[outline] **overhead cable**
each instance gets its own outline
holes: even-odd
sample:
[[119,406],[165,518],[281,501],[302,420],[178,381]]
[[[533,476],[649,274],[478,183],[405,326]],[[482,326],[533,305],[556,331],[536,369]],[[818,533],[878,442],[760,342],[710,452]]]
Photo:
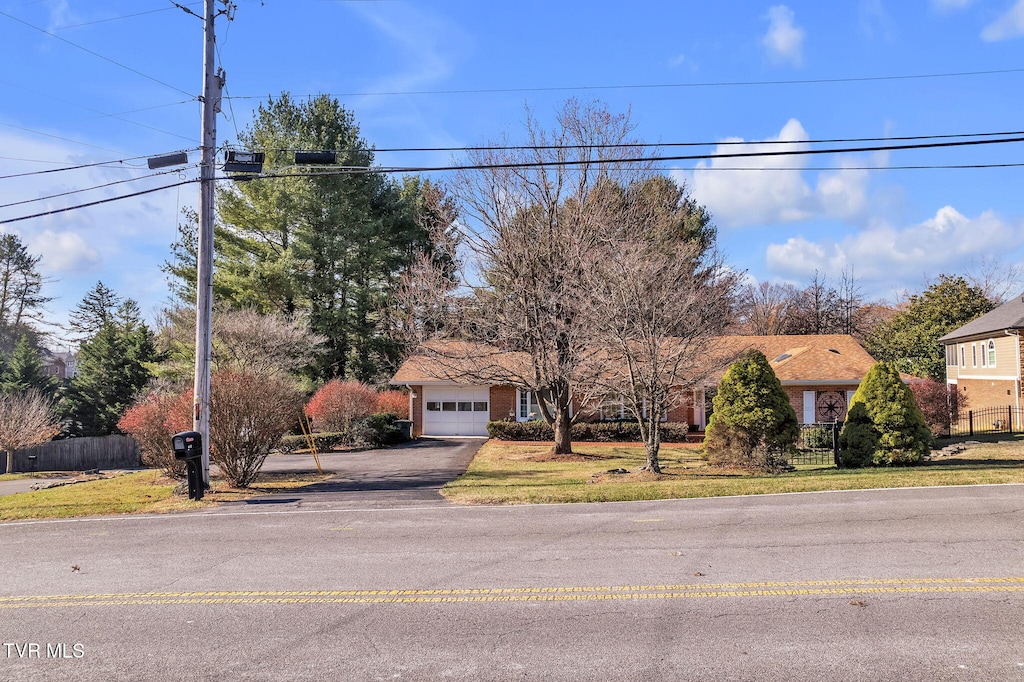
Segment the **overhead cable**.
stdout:
[[176,183],[148,189],[95,201],[61,208],[9,219],[0,220],[0,224],[8,224],[36,218],[48,216],[88,207],[99,205],[130,198],[144,195],[192,183],[199,182],[199,178],[184,180]]
[[32,198],[0,205],[0,209],[21,205],[43,201],[85,192],[92,191],[126,183],[135,182],[173,173],[179,173],[187,169],[180,169],[173,169],[144,175],[136,177],[122,179],[102,184],[84,188],[71,190],[54,194]]
[[[69,171],[78,169],[102,166],[109,166],[113,164],[123,164],[128,161],[138,160],[150,158],[160,154],[148,154],[144,155],[124,158],[115,160],[110,160],[42,170],[25,172],[0,176],[0,180]],[[187,152],[196,151],[197,148],[182,150],[175,150]],[[40,160],[39,163],[52,163],[54,162]]]
[[195,96],[191,93],[140,71],[68,40],[57,35],[50,31],[41,28],[5,12],[0,11],[0,16],[4,16],[10,19],[83,51],[110,63],[171,89],[181,93],[187,96],[193,97]]
[[[624,90],[767,86],[873,82],[952,78],[973,76],[1015,74],[1024,72],[1024,68],[1010,68],[970,71],[937,73],[807,79],[747,81],[716,81],[673,83],[594,85],[576,86],[520,87],[465,89],[398,91],[375,91],[328,93],[328,97],[412,96],[427,95],[495,94],[574,91],[581,90]],[[261,99],[269,95],[233,96],[233,99]],[[306,95],[303,97],[316,97],[318,93]]]

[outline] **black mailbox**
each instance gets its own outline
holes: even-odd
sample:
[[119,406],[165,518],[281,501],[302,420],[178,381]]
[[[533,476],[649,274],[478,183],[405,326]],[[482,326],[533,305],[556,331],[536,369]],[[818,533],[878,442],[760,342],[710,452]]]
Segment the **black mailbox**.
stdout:
[[176,459],[186,461],[189,495],[190,499],[197,500],[202,499],[205,488],[201,463],[201,459],[203,451],[201,433],[193,431],[177,433],[172,438],[172,447]]
[[200,458],[202,454],[202,449],[201,434],[198,432],[190,431],[176,434],[172,438],[172,446],[174,453],[176,459],[185,460]]

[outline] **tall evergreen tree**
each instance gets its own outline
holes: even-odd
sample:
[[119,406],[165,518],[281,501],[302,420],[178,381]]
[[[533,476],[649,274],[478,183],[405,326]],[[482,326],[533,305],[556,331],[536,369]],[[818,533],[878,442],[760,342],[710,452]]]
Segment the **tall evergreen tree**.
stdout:
[[57,381],[46,372],[40,353],[30,342],[27,336],[22,336],[11,355],[5,359],[2,377],[3,391],[10,393],[22,393],[30,389],[36,389],[43,395],[48,397],[53,395],[57,387]]
[[69,318],[68,330],[75,335],[74,340],[80,342],[93,337],[105,325],[111,323],[118,308],[124,302],[115,292],[104,285],[102,281],[98,281],[94,288],[87,293],[71,312]]
[[101,325],[81,344],[77,374],[72,379],[60,406],[63,416],[80,423],[84,435],[104,435],[114,432],[118,421],[152,376],[147,365],[158,359],[152,330],[142,321],[137,303],[131,299],[122,299],[100,283],[85,297],[76,310],[80,311],[79,320],[87,321],[83,329],[93,324]]
[[[319,379],[338,377],[374,381],[394,362],[395,349],[378,315],[400,273],[410,264],[415,250],[428,245],[428,233],[415,221],[415,190],[404,190],[384,175],[373,172],[252,180],[219,191],[219,222],[215,231],[216,253],[214,297],[235,307],[294,314],[307,313],[311,331],[328,339],[325,351],[313,371]],[[298,103],[285,94],[260,106],[250,127],[240,137],[249,150],[264,152],[267,171],[292,165],[294,149],[324,149],[336,151],[339,166],[371,168],[375,159],[351,115],[337,100],[324,95]],[[195,256],[191,225],[185,224],[165,271],[176,279],[176,289],[188,303],[194,300]]]

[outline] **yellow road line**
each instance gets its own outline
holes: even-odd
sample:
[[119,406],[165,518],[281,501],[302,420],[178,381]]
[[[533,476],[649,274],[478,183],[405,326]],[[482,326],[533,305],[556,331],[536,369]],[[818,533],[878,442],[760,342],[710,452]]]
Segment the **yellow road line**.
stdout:
[[716,585],[591,586],[410,590],[247,591],[152,592],[86,595],[33,595],[0,597],[0,609],[42,608],[61,606],[177,605],[182,604],[337,604],[418,603],[530,602],[665,599],[702,599],[724,597],[760,597],[783,596],[941,593],[1024,593],[1024,577],[984,577],[980,578],[936,578],[729,583]]

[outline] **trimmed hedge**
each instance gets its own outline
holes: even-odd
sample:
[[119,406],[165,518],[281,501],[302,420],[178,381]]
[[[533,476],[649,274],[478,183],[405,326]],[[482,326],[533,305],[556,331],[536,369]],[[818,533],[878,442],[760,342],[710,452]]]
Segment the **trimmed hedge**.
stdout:
[[[615,421],[613,422],[582,422],[571,425],[571,437],[573,441],[588,442],[642,442],[639,426],[636,421]],[[537,420],[526,422],[496,421],[487,422],[488,435],[493,439],[513,441],[552,441],[554,437],[553,428],[545,422]],[[666,442],[684,442],[689,432],[689,424],[676,422],[661,423],[661,441]]]
[[[318,451],[329,450],[338,445],[346,442],[346,434],[338,432],[327,432],[325,433],[314,433],[313,438]],[[284,435],[278,447],[278,451],[285,454],[289,454],[301,449],[305,449],[309,446],[305,435]]]
[[[353,423],[348,432],[313,433],[313,437],[318,451],[330,450],[339,445],[349,445],[375,447],[400,443],[404,440],[402,432],[396,424],[398,417],[392,413],[378,413]],[[308,447],[308,441],[304,435],[287,435],[281,438],[278,450],[283,453],[291,453]]]

